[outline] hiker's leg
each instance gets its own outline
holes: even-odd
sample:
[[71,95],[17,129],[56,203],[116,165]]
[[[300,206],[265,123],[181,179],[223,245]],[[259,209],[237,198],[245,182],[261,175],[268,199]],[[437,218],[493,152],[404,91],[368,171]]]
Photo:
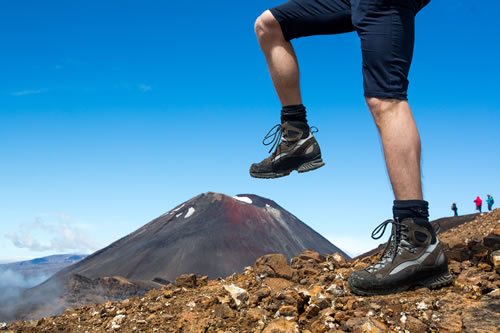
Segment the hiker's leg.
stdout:
[[324,165],[318,143],[312,134],[306,118],[306,109],[301,100],[299,67],[295,53],[290,40],[295,38],[314,35],[339,33],[353,31],[350,13],[350,5],[349,0],[293,0],[265,11],[257,20],[255,24],[255,30],[261,48],[265,56],[275,89],[282,105],[280,130],[283,135],[282,143],[277,144],[272,156],[250,166],[250,176],[257,178],[275,178],[288,175],[293,171],[304,172],[314,170]]
[[420,138],[407,100],[408,76],[413,54],[414,36],[414,21],[417,8],[409,8],[405,5],[397,5],[397,3],[387,2],[387,6],[374,7],[373,2],[369,0],[359,0],[352,8],[353,23],[360,38],[363,58],[363,78],[365,98],[381,136],[387,168],[396,200],[422,200],[422,193],[420,169]]
[[302,104],[300,88],[300,78],[298,62],[290,40],[301,37],[326,34],[335,34],[354,31],[351,20],[350,5],[349,1],[343,0],[332,0],[321,2],[314,0],[297,0],[284,3],[262,13],[255,22],[255,31],[261,48],[265,56],[275,89],[283,106]]
[[285,40],[280,25],[268,9],[256,20],[255,29],[258,41],[266,59],[269,71],[271,75],[273,83],[281,103],[284,106],[302,104],[299,79],[299,69],[297,59],[293,48],[290,42]]
[[396,200],[422,200],[422,193],[420,163],[421,146],[419,134],[408,103],[406,100],[385,99],[373,98],[366,98],[366,101],[375,121],[381,137],[387,168]]
[[360,295],[377,295],[403,291],[417,285],[422,285],[431,288],[451,283],[452,277],[448,270],[448,263],[443,245],[438,241],[433,228],[428,221],[428,203],[422,199],[420,172],[420,138],[407,99],[408,74],[413,53],[414,19],[418,8],[407,6],[411,1],[393,1],[351,0],[353,24],[361,40],[365,98],[379,131],[382,141],[386,163],[396,199],[393,205],[394,220],[388,220],[375,229],[380,230],[389,223],[394,224],[388,246],[378,262],[366,268],[351,273],[348,280],[351,291]]

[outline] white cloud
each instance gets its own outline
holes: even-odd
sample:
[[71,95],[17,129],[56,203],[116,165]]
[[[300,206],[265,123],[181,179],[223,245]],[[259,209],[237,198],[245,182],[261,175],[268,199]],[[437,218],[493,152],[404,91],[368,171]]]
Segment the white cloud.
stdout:
[[9,232],[4,236],[11,241],[16,248],[25,248],[36,252],[53,251],[64,252],[69,251],[81,253],[92,252],[102,247],[95,242],[77,225],[71,222],[70,216],[60,214],[51,218],[49,223],[45,221],[46,217],[37,217],[33,223],[20,226],[19,232]]
[[141,85],[138,85],[139,90],[140,90],[145,93],[146,92],[147,92],[153,89],[152,88],[152,87],[148,85],[144,84],[139,84]]
[[39,94],[47,90],[45,89],[40,89],[38,90],[26,90],[14,92],[11,93],[12,96],[21,96],[28,95]]
[[41,252],[51,250],[51,247],[46,245],[42,245],[39,241],[33,238],[31,232],[23,232],[19,233],[15,232],[10,232],[5,235],[5,237],[12,241],[13,245],[18,248],[25,248],[29,249],[33,251]]

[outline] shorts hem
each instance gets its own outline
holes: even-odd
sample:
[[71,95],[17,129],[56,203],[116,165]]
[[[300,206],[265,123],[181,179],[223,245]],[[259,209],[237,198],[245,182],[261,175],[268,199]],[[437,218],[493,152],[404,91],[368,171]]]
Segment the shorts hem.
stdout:
[[369,91],[371,92],[365,92],[364,95],[365,97],[370,98],[388,99],[403,100],[408,100],[407,94],[405,93],[397,93],[377,92],[372,91],[374,92]]

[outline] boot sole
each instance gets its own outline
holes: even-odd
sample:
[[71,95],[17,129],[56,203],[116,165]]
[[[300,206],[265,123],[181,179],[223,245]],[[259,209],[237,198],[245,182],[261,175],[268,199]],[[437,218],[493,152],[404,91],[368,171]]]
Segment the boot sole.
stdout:
[[317,169],[325,165],[321,157],[312,160],[304,163],[295,168],[285,171],[280,172],[260,173],[250,172],[250,175],[255,178],[270,179],[283,177],[288,175],[295,170],[299,173],[303,173]]
[[392,294],[402,292],[412,288],[418,287],[422,287],[426,288],[433,289],[439,288],[451,284],[453,281],[453,277],[448,271],[422,281],[417,282],[412,284],[383,290],[363,290],[350,285],[349,283],[349,287],[352,292],[357,295],[368,296],[372,296]]

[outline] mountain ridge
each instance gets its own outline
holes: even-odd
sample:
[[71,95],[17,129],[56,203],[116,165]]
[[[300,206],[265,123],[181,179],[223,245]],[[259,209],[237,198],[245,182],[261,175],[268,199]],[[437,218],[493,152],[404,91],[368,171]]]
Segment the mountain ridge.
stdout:
[[80,254],[56,254],[58,255],[53,255],[26,260],[6,263],[4,264],[0,264],[0,271],[10,270],[17,273],[22,274],[25,278],[29,278],[35,275],[53,275],[58,271],[81,260],[86,257],[86,255]]

